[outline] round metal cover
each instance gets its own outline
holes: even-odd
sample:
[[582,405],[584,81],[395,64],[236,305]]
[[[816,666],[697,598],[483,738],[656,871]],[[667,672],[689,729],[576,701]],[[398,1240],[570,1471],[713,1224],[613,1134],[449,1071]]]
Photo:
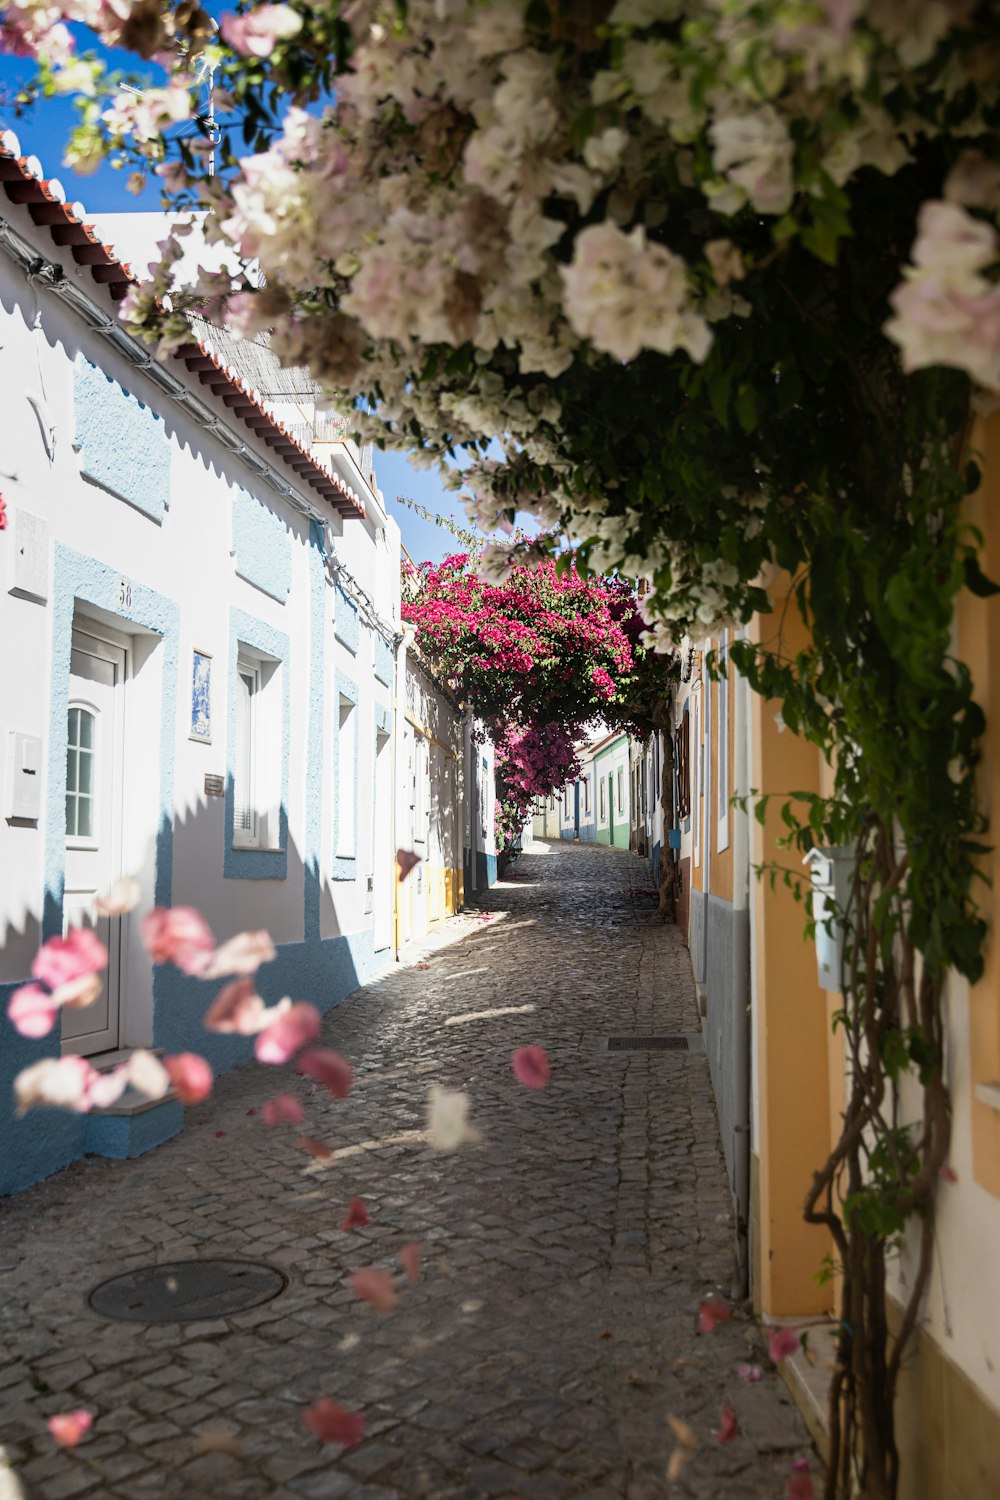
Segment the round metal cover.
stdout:
[[180,1261],[135,1269],[101,1283],[90,1294],[88,1302],[96,1312],[110,1318],[147,1323],[168,1323],[217,1318],[243,1311],[272,1299],[285,1289],[288,1279],[279,1269],[263,1262],[232,1259]]

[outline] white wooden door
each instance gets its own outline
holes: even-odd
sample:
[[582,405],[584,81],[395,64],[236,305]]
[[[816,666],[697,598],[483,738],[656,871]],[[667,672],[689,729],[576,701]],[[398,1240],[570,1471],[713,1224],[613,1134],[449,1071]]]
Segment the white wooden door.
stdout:
[[121,972],[121,918],[94,918],[94,900],[121,875],[122,809],[121,803],[126,650],[81,630],[73,630],[69,688],[65,799],[66,831],[64,926],[92,925],[110,953],[103,992],[94,1005],[62,1009],[62,1051],[89,1056],[119,1047]]
[[374,950],[380,951],[389,947],[392,941],[393,895],[393,882],[396,872],[392,835],[392,765],[390,736],[379,731],[376,735],[375,760],[375,815],[373,833],[373,906]]

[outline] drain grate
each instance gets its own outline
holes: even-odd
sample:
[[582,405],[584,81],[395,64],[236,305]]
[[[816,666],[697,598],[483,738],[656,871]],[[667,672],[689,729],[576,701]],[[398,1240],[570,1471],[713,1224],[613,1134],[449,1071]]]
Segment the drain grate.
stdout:
[[169,1323],[222,1317],[251,1308],[270,1300],[283,1291],[288,1284],[287,1277],[275,1267],[263,1262],[231,1259],[182,1261],[135,1269],[101,1283],[91,1291],[87,1302],[95,1311],[109,1318],[146,1323]]
[[655,1035],[643,1036],[632,1035],[628,1036],[612,1036],[608,1038],[608,1051],[689,1051],[689,1041],[686,1035]]

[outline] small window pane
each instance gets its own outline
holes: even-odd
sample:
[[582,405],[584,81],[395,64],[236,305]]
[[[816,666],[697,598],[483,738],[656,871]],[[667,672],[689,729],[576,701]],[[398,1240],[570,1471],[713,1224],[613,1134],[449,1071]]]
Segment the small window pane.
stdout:
[[94,727],[94,716],[87,712],[78,710],[80,721],[80,745],[89,749],[93,747],[94,741],[93,733]]
[[67,794],[66,799],[66,830],[68,836],[77,836],[76,817],[76,800],[75,796]]
[[67,793],[77,791],[77,763],[78,759],[76,749],[71,745],[68,750],[67,759],[67,776],[66,785]]
[[79,744],[80,726],[79,727],[80,715],[80,710],[76,708],[69,709],[68,720],[68,741],[70,745],[75,746]]
[[91,837],[93,832],[92,819],[93,802],[89,797],[80,797],[78,801],[77,826],[76,833],[82,837]]
[[82,749],[79,753],[79,793],[89,796],[93,791],[93,771],[94,755]]

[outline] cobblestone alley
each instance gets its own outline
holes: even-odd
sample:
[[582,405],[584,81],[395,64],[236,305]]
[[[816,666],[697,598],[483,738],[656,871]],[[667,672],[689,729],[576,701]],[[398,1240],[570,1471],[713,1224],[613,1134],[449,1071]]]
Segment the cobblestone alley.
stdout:
[[[329,1014],[322,1039],[352,1058],[357,1082],[344,1103],[288,1070],[250,1067],[222,1079],[176,1140],[131,1163],[87,1159],[0,1208],[0,1267],[4,1288],[0,1357],[0,1433],[10,1470],[0,1469],[0,1496],[273,1500],[514,1500],[647,1500],[673,1494],[744,1500],[784,1496],[793,1458],[811,1456],[807,1436],[754,1324],[740,1312],[708,1336],[696,1332],[698,1303],[715,1289],[729,1294],[733,1232],[704,1055],[608,1053],[609,1033],[700,1033],[687,953],[677,930],[653,923],[648,865],[632,856],[592,846],[538,844],[490,894],[484,913],[456,917],[419,964],[398,968]],[[177,1325],[112,1322],[89,1310],[86,1297],[97,1283],[138,1264],[219,1255],[253,1257],[281,1266],[290,1281],[275,1300],[229,1318]],[[434,1154],[422,1135],[431,1083],[468,1091],[481,1144]],[[346,1278],[361,1266],[396,1267],[399,1248],[416,1239],[423,1250],[419,1284],[402,1283],[397,1310],[384,1317],[356,1298]],[[323,1394],[365,1414],[368,1432],[353,1451],[323,1446],[302,1426],[301,1411]],[[300,1129],[263,1126],[259,1106],[284,1087],[306,1104],[305,1130],[335,1147],[331,1161],[315,1161],[295,1145]],[[544,1092],[522,1088],[511,1073],[511,1050],[535,1042],[548,1050],[553,1077]],[[75,1450],[56,1450],[44,1418],[84,1406],[96,1415],[92,1431]],[[690,1423],[700,1446],[671,1485],[665,1476],[676,1441],[667,1414]],[[339,1227],[353,1195],[366,1198],[371,1224],[345,1232]],[[721,1447],[714,1437],[726,1402],[735,1409],[740,1435]],[[748,1385],[735,1372],[748,1359],[763,1365],[764,1378]]]

